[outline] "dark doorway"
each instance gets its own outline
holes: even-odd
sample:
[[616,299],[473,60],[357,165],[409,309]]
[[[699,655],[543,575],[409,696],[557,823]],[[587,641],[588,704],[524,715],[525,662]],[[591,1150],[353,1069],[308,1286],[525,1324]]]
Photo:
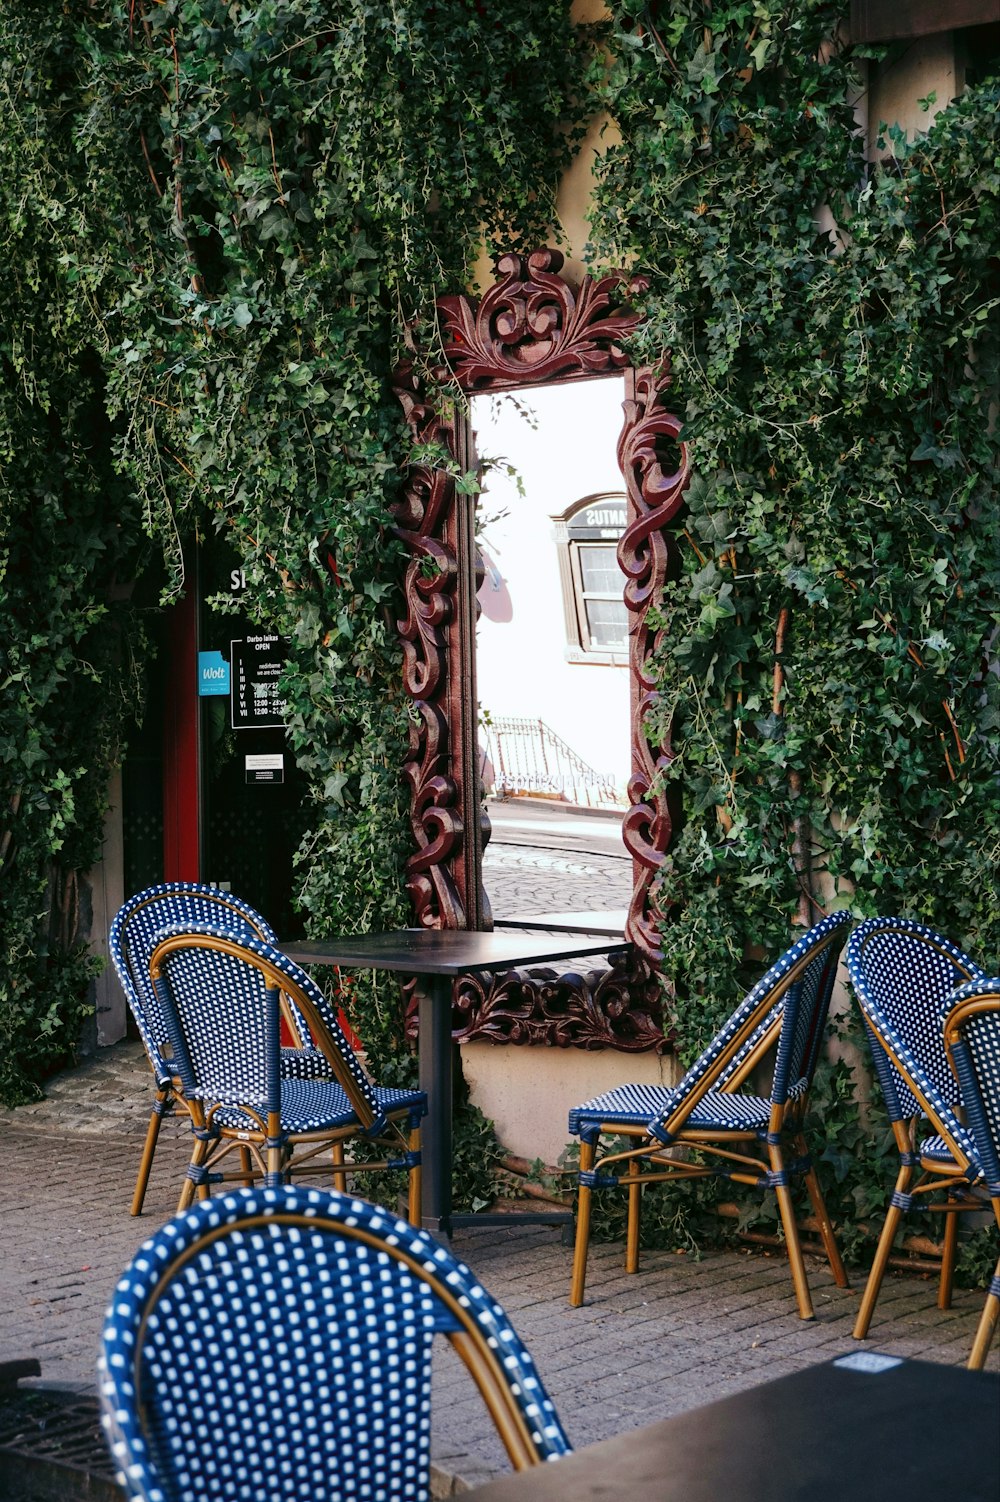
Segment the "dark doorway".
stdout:
[[292,904],[294,854],[305,832],[305,784],[289,748],[282,722],[279,683],[285,656],[284,645],[273,631],[252,621],[239,610],[245,584],[240,557],[220,538],[202,544],[199,563],[198,689],[200,716],[201,774],[200,879],[230,890],[256,907],[284,939],[301,936],[304,927]]
[[132,737],[123,770],[123,870],[125,896],[164,880],[200,880],[232,891],[258,909],[282,938],[302,937],[304,924],[293,908],[293,856],[306,829],[305,782],[294,761],[282,724],[278,685],[284,663],[284,645],[269,627],[253,623],[239,608],[244,589],[241,559],[223,539],[204,540],[188,563],[189,597],[164,611],[152,606],[146,623],[156,649],[148,670],[146,707],[141,729]]

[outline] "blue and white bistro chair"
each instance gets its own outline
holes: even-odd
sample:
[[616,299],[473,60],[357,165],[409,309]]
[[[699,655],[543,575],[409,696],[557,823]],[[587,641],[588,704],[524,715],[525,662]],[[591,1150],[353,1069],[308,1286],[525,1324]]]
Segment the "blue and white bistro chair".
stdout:
[[[974,981],[952,992],[945,1002],[944,1043],[960,1087],[968,1128],[973,1138],[994,1215],[1000,1228],[1000,977]],[[998,1258],[968,1364],[970,1369],[979,1370],[983,1367],[1000,1315],[1000,1262]]]
[[[141,1213],[161,1122],[175,1102],[169,1040],[148,970],[157,932],[171,923],[214,923],[275,945],[277,938],[264,918],[247,903],[220,888],[186,881],[154,885],[137,893],[122,906],[111,925],[109,945],[111,956],[154,1074],[156,1088],[131,1207],[133,1217]],[[312,1046],[304,1020],[286,1000],[285,1021],[297,1046],[282,1051],[282,1073],[294,1078],[332,1078],[323,1053]]]
[[[803,1178],[837,1286],[847,1287],[847,1279],[823,1197],[802,1133],[808,1094],[823,1040],[838,957],[852,916],[838,911],[807,931],[766,973],[674,1088],[625,1084],[570,1111],[569,1129],[581,1142],[575,1254],[570,1303],[579,1306],[584,1297],[592,1191],[623,1185],[628,1191],[626,1272],[638,1271],[641,1192],[652,1183],[719,1176],[776,1193],[800,1316],[811,1320],[813,1312],[790,1187],[793,1177]],[[771,1053],[775,1056],[769,1096],[743,1093],[740,1088]],[[637,1143],[623,1150],[614,1141],[624,1137]],[[608,1148],[598,1156],[602,1138],[610,1139]]]
[[[420,1122],[426,1111],[426,1095],[421,1091],[384,1088],[373,1083],[349,1044],[330,1003],[304,970],[273,946],[246,934],[207,925],[179,924],[162,930],[150,961],[150,973],[171,1046],[172,1084],[190,1115],[194,1146],[178,1211],[186,1209],[195,1191],[203,1198],[211,1184],[237,1180],[248,1185],[257,1172],[271,1188],[292,1175],[324,1174],[343,1190],[351,1173],[396,1169],[408,1173],[410,1219],[417,1225],[420,1213]],[[301,1018],[329,1066],[329,1080],[289,1078],[281,1069],[280,1027],[282,996]],[[346,1160],[344,1150],[351,1140],[364,1139],[363,1161]],[[241,1166],[229,1170],[228,1161],[235,1150]]]
[[228,1193],[180,1213],[141,1247],[116,1288],[106,1317],[99,1377],[104,1430],[127,1500],[135,1502],[426,1502],[429,1497],[432,1345],[437,1334],[446,1336],[467,1366],[516,1470],[568,1454],[569,1443],[532,1360],[501,1308],[444,1246],[386,1210],[346,1196],[296,1185]]
[[899,1161],[897,1177],[853,1332],[858,1340],[867,1335],[892,1247],[903,1217],[920,1197],[945,1195],[943,1200],[925,1207],[946,1212],[944,1249],[938,1295],[938,1308],[950,1307],[959,1213],[970,1206],[970,1187],[980,1176],[975,1146],[958,1113],[959,1092],[946,1055],[942,1033],[942,1005],[953,990],[972,979],[986,978],[973,960],[943,936],[917,921],[883,916],[860,924],[848,942],[847,965],[851,986],[861,1008],[871,1047],[873,1064],[890,1121]]

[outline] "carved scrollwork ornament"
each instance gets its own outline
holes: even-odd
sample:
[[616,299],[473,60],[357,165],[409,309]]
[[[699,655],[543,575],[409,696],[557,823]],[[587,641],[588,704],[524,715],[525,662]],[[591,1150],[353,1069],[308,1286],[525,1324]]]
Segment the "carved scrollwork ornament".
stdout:
[[[662,775],[670,760],[670,745],[651,745],[647,730],[657,697],[650,666],[658,635],[648,619],[668,577],[673,547],[671,530],[690,474],[679,421],[664,404],[670,378],[668,362],[632,371],[623,343],[642,320],[629,301],[647,287],[644,278],[617,273],[572,284],[560,274],[564,259],[557,250],[541,249],[527,256],[507,254],[497,260],[497,280],[476,304],[462,295],[439,299],[443,363],[431,373],[441,387],[440,403],[426,396],[412,362],[399,367],[394,382],[419,456],[411,466],[395,514],[398,535],[411,554],[404,581],[406,612],[398,627],[404,652],[404,686],[413,706],[411,744],[404,774],[410,788],[415,849],[407,864],[407,885],[419,925],[448,928],[475,926],[474,911],[487,927],[489,908],[479,880],[478,851],[488,838],[488,822],[468,791],[475,783],[475,718],[466,705],[471,646],[462,570],[473,571],[468,512],[463,512],[454,478],[466,456],[455,423],[454,387],[469,395],[623,372],[626,382],[624,423],[617,451],[627,493],[627,524],[617,551],[626,582],[632,690],[630,807],[623,821],[623,841],[633,860],[634,881],[626,931],[635,948],[632,968],[618,964],[583,974],[529,972],[467,980],[455,988],[455,1038],[489,1037],[495,1041],[634,1050],[665,1047],[654,967],[661,954],[653,887],[673,832]],[[442,463],[428,462],[427,449],[441,449]]]
[[564,262],[560,251],[542,248],[525,258],[511,253],[497,260],[498,280],[474,309],[465,296],[445,297],[439,301],[446,365],[439,373],[442,379],[454,378],[468,394],[482,389],[499,390],[587,375],[606,375],[625,368],[629,362],[620,342],[639,325],[641,316],[628,307],[628,294],[645,290],[647,282],[618,273],[595,280],[586,276],[576,293],[558,274]]
[[[643,956],[616,956],[607,967],[583,971],[538,968],[466,976],[455,983],[453,995],[453,1026],[455,1042],[486,1041],[496,1043],[596,1050],[611,1047],[619,1051],[640,1052],[662,1049],[669,1040],[664,1036],[660,985]],[[418,999],[410,986],[407,1004],[407,1033],[416,1036]]]

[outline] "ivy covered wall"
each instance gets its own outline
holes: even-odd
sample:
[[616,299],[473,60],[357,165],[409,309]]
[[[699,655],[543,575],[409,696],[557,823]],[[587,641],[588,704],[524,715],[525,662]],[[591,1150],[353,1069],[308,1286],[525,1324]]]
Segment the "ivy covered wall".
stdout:
[[70,1059],[85,1015],[93,966],[81,937],[87,930],[88,892],[80,877],[98,856],[108,779],[122,752],[124,734],[142,704],[142,634],[128,601],[128,586],[146,551],[130,485],[116,471],[106,407],[107,347],[97,300],[105,291],[98,276],[84,289],[71,265],[78,246],[99,231],[90,228],[85,162],[76,137],[78,95],[71,28],[59,6],[45,7],[52,25],[39,28],[39,7],[3,5],[0,12],[0,607],[0,1101],[22,1099],[38,1077]]
[[[237,7],[214,0],[122,4],[1,1],[0,14],[0,232],[7,272],[0,279],[0,432],[7,462],[1,491],[4,617],[0,821],[0,1091],[16,1100],[72,1046],[85,996],[86,958],[73,933],[48,936],[46,874],[52,865],[59,885],[90,864],[98,848],[103,788],[136,704],[115,691],[115,675],[143,650],[140,636],[125,629],[119,649],[108,626],[107,580],[128,580],[139,560],[118,562],[141,531],[168,563],[168,596],[183,589],[182,541],[221,528],[245,559],[252,608],[291,643],[289,740],[311,784],[312,830],[301,852],[302,903],[327,928],[391,925],[405,916],[401,874],[408,826],[397,770],[409,728],[400,690],[398,555],[387,513],[407,443],[389,372],[416,336],[433,348],[435,296],[466,284],[482,238],[527,250],[549,238],[556,185],[574,147],[584,51],[561,0],[538,4],[516,29],[478,0],[392,3],[296,0]],[[402,1047],[396,992],[364,997],[366,1042],[375,1057]],[[33,651],[43,682],[20,688],[25,651]],[[20,527],[42,559],[17,551]],[[37,586],[59,575],[68,582],[54,594]]]
[[[698,460],[681,538],[683,569],[662,603],[661,710],[650,734],[671,739],[683,827],[665,868],[667,966],[683,1050],[691,1051],[787,938],[789,923],[833,902],[927,918],[983,956],[996,956],[998,679],[984,670],[997,611],[996,435],[989,410],[996,379],[997,88],[985,82],[940,115],[925,142],[889,141],[890,166],[868,170],[850,105],[861,59],[834,40],[839,7],[814,0],[615,2],[601,37],[572,26],[564,0],[506,10],[474,0],[289,0],[239,8],[200,0],[124,5],[0,0],[0,390],[3,702],[0,706],[0,1090],[16,1099],[71,1047],[85,998],[86,961],[71,923],[51,928],[97,849],[103,789],[138,704],[144,647],[123,588],[152,551],[166,559],[171,592],[182,588],[181,539],[221,528],[245,557],[255,609],[291,643],[289,736],[311,784],[312,830],[301,851],[302,903],[317,926],[373,926],[403,919],[404,796],[395,772],[407,733],[395,632],[400,561],[387,519],[406,445],[388,374],[403,350],[433,343],[433,297],[466,283],[483,235],[495,249],[551,242],[556,187],[589,118],[603,104],[622,135],[602,159],[592,208],[597,265],[630,264],[651,279],[637,360],[672,352],[676,400]],[[366,1040],[379,1063],[401,1046],[395,995],[366,992]],[[865,1192],[843,1174],[860,1126],[845,1107],[827,1165],[863,1212]],[[824,1088],[846,1100],[851,1082],[835,1070]]]
[[781,952],[791,918],[811,922],[825,908],[853,903],[859,914],[901,913],[929,922],[990,961],[1000,951],[1000,677],[987,670],[999,618],[1000,520],[997,493],[999,80],[982,82],[940,113],[927,134],[909,143],[897,128],[882,129],[879,164],[866,163],[855,111],[866,82],[859,51],[837,41],[840,6],[823,2],[648,6],[629,0],[618,6],[603,98],[623,137],[602,159],[594,216],[596,254],[612,263],[641,265],[651,279],[646,322],[636,342],[641,359],[672,351],[675,403],[697,462],[681,542],[683,570],[662,601],[660,736],[670,736],[686,824],[663,869],[663,893],[674,904],[664,938],[683,1052],[695,1051],[729,1012],[765,953]]
[[[601,260],[643,267],[650,280],[646,322],[636,341],[637,359],[672,351],[674,408],[683,416],[696,467],[679,540],[680,567],[662,602],[658,670],[662,698],[652,733],[673,745],[669,773],[683,809],[682,828],[663,866],[665,964],[682,1059],[693,1056],[786,941],[790,925],[849,904],[859,916],[900,913],[935,925],[995,971],[1000,950],[1000,678],[997,674],[1000,565],[997,408],[1000,283],[1000,78],[989,71],[912,140],[872,120],[870,161],[857,119],[864,112],[868,58],[841,40],[839,4],[758,3],[615,4],[610,67],[601,79],[602,97],[623,138],[599,162],[593,245]],[[821,1069],[815,1104],[823,1123],[821,1177],[848,1256],[882,1215],[890,1169],[879,1113],[863,1114],[867,1083],[847,1062],[852,1050]],[[701,1235],[719,1189],[663,1197],[643,1234],[668,1246]],[[981,1237],[963,1245],[963,1272],[988,1277],[994,1254]],[[741,1226],[768,1219],[767,1207],[739,1205]],[[870,49],[889,68],[903,56]],[[865,1052],[855,1018],[844,1027]]]

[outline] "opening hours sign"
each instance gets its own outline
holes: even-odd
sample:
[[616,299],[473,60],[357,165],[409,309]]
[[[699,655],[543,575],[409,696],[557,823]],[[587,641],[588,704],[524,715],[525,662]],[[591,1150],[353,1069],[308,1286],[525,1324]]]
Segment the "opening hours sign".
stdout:
[[261,633],[231,642],[231,721],[234,729],[281,727],[283,703],[278,687],[285,660],[284,648],[280,636]]

